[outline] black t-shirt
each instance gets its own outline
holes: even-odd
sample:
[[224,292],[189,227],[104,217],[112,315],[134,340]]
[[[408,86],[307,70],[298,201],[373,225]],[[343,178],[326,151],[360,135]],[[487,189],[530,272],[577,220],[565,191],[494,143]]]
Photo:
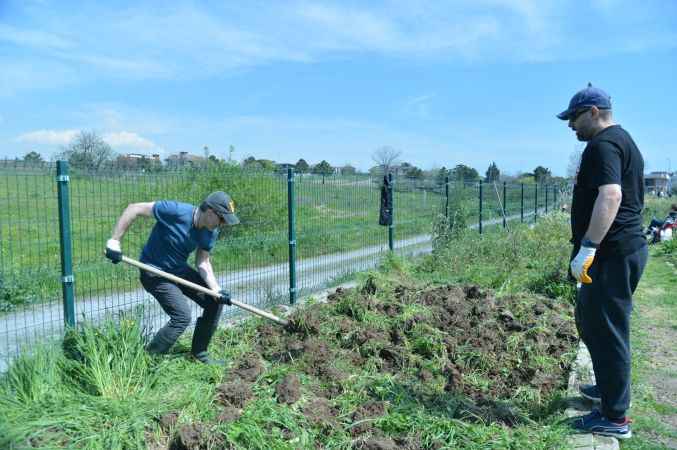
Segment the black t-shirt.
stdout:
[[608,184],[617,184],[621,186],[622,198],[619,210],[609,230],[600,245],[598,252],[599,257],[630,254],[647,243],[642,232],[642,222],[641,213],[644,201],[644,183],[643,178],[644,164],[642,156],[628,132],[618,125],[613,125],[599,132],[587,145],[582,155],[581,162],[574,189],[571,212],[572,242],[577,250],[588,228],[599,187]]

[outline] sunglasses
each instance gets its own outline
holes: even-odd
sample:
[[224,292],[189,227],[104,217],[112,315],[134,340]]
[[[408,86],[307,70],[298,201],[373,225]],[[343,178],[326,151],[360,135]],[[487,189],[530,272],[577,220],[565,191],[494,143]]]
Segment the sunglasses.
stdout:
[[583,108],[578,110],[577,110],[571,115],[570,120],[571,122],[575,122],[581,115],[592,109],[590,108]]

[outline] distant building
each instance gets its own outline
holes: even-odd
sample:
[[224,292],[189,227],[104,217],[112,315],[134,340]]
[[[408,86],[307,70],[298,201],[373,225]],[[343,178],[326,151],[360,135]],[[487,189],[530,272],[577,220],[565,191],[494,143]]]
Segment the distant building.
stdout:
[[131,170],[136,169],[147,169],[151,167],[161,166],[160,154],[153,154],[150,156],[138,153],[127,153],[129,154],[119,155],[116,160],[116,164],[118,168]]
[[171,168],[182,167],[188,165],[199,165],[204,163],[208,160],[204,157],[191,154],[186,151],[182,151],[177,154],[173,154],[166,158],[165,161],[170,169]]
[[670,173],[666,172],[652,172],[644,177],[645,192],[656,195],[665,195],[670,192],[671,184],[671,178]]

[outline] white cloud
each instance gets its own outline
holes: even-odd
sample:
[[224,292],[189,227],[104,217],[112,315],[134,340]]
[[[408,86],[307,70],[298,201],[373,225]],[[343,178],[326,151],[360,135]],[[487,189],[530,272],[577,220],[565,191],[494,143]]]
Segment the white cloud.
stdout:
[[17,142],[34,144],[67,145],[81,130],[68,129],[66,130],[38,130],[29,132],[22,134],[15,139]]
[[30,30],[22,29],[6,25],[0,24],[0,42],[7,42],[21,46],[28,46],[36,48],[47,48],[67,50],[73,47],[76,44],[71,40],[59,34],[34,30]]
[[104,140],[114,148],[126,148],[144,150],[154,149],[158,147],[154,142],[137,134],[137,133],[126,131],[116,132],[104,133],[102,137]]

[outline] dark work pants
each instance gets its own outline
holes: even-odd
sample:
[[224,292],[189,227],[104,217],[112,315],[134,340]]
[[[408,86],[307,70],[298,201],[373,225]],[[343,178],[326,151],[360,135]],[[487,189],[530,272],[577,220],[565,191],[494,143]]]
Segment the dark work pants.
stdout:
[[[155,298],[171,319],[157,332],[147,348],[148,352],[161,354],[166,353],[190,324],[191,320],[191,307],[186,297],[190,298],[203,308],[202,316],[197,319],[192,342],[191,353],[198,357],[206,355],[208,346],[212,336],[218,325],[223,306],[216,302],[214,298],[184,286],[178,285],[162,277],[141,270],[140,280],[145,290]],[[176,275],[193,283],[208,287],[198,272],[191,268],[187,269]]]
[[584,285],[578,290],[577,305],[581,328],[581,337],[590,351],[596,382],[601,394],[602,414],[610,418],[622,418],[630,404],[630,384],[631,358],[629,337],[630,317],[632,310],[632,296],[640,279],[648,257],[648,248],[645,244],[642,248],[627,256],[596,259],[588,272],[593,280],[592,284]]

